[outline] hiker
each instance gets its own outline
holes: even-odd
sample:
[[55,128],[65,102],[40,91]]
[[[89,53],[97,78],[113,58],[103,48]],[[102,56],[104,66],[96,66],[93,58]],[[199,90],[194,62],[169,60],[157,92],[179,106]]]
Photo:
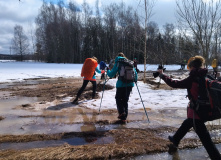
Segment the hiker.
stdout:
[[211,65],[213,69],[213,74],[216,80],[217,77],[217,75],[218,69],[217,71],[218,67],[218,64],[217,59],[215,59],[212,61],[212,65]]
[[[105,62],[103,61],[102,60],[99,64],[100,68],[100,70],[105,70],[105,69],[107,66]],[[105,72],[103,73],[101,73],[101,79],[105,79]]]
[[181,64],[181,66],[180,70],[184,70],[185,68],[186,61],[185,58]]
[[137,67],[137,60],[138,59],[134,58],[134,69],[135,67],[137,74],[139,71]]
[[198,84],[196,81],[197,77],[202,76],[206,76],[206,75],[208,71],[204,66],[205,60],[202,56],[196,56],[191,58],[188,64],[188,67],[190,71],[189,75],[186,79],[178,81],[179,80],[173,80],[169,77],[163,74],[163,70],[161,69],[158,70],[160,78],[164,80],[168,86],[175,88],[186,88],[188,93],[188,97],[190,101],[187,108],[187,119],[183,121],[182,125],[180,127],[173,136],[169,136],[168,138],[172,143],[169,147],[169,153],[171,149],[172,150],[177,150],[177,148],[181,140],[192,127],[193,127],[196,133],[200,139],[203,145],[207,151],[209,155],[212,160],[216,160],[221,159],[220,153],[219,152],[211,139],[210,135],[204,123],[205,121],[201,120],[194,110],[192,109],[190,104],[194,104],[190,102],[192,102],[197,99],[198,95]]
[[[107,75],[111,78],[115,76],[118,73],[119,76],[116,85],[116,93],[115,97],[117,106],[118,114],[118,119],[123,122],[127,122],[126,121],[128,114],[128,104],[129,96],[132,90],[132,87],[134,87],[134,83],[133,81],[129,83],[127,82],[123,82],[123,79],[120,78],[121,69],[122,63],[119,61],[123,60],[127,60],[127,59],[123,53],[121,51],[115,59],[115,63],[112,69],[113,70],[109,70],[109,68],[107,68]],[[133,66],[132,64],[133,74],[135,83],[137,80],[137,73],[135,69],[134,70]]]
[[84,63],[81,71],[81,77],[84,77],[83,84],[79,91],[78,92],[76,97],[72,103],[75,104],[79,103],[78,102],[78,100],[80,96],[86,87],[89,81],[91,82],[93,86],[92,99],[96,98],[95,97],[96,91],[96,72],[98,73],[102,73],[106,72],[103,70],[99,70],[98,65],[98,59],[95,57],[91,57],[93,58],[87,58]]

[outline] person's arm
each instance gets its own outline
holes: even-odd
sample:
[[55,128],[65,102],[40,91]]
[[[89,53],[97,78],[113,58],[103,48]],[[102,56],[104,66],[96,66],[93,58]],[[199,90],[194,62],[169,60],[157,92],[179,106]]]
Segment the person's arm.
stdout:
[[102,73],[101,69],[100,71],[98,67],[96,67],[95,71],[100,74],[101,73]]
[[118,69],[117,64],[119,63],[115,63],[112,69],[110,71],[108,67],[107,71],[107,75],[111,78],[113,78],[116,74],[118,71]]
[[159,74],[160,78],[164,80],[166,84],[173,88],[191,88],[192,84],[193,78],[192,76],[188,76],[188,77],[182,80],[174,80],[169,77],[165,75],[164,75],[162,70],[159,70],[160,74],[160,76]]

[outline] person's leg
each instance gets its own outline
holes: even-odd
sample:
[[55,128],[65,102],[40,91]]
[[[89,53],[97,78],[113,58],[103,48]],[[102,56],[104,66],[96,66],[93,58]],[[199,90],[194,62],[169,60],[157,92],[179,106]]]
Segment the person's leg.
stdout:
[[124,89],[122,86],[121,88],[117,88],[116,91],[116,96],[115,97],[117,106],[118,114],[119,114],[118,118],[121,119],[121,117],[124,113],[125,116],[123,105],[123,99]]
[[184,120],[180,127],[179,128],[173,136],[171,137],[173,142],[175,146],[178,146],[180,142],[180,141],[193,126],[193,119],[189,119],[189,118],[185,120]]
[[178,146],[181,140],[186,134],[190,129],[191,128],[193,127],[193,120],[191,119],[186,119],[186,121],[185,119],[179,128],[173,136],[169,136],[168,138],[172,144],[168,145],[169,149],[168,151],[170,155],[171,154],[172,154],[177,151]]
[[219,152],[212,140],[208,131],[203,121],[199,120],[195,120],[195,126],[196,126],[195,130],[201,141],[203,145],[207,151],[209,155],[212,160],[221,160],[221,157]]
[[96,94],[96,81],[89,81],[91,82],[93,86],[92,99],[94,99]]
[[83,83],[82,87],[80,89],[77,94],[77,97],[81,97],[80,96],[86,87],[89,81],[90,80],[84,80]]
[[89,81],[88,80],[84,80],[82,86],[78,92],[76,97],[72,103],[76,104],[78,101],[78,99],[86,87]]
[[124,110],[125,114],[126,113],[124,121],[125,119],[126,121],[128,114],[128,102],[130,94],[132,90],[132,87],[124,87],[124,91],[123,96],[122,103]]

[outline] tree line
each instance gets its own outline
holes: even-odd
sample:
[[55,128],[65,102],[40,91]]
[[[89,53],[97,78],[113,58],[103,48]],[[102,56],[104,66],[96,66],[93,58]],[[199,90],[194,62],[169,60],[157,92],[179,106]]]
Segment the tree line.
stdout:
[[[35,60],[53,63],[83,63],[86,58],[94,56],[98,58],[99,61],[103,60],[108,62],[116,56],[118,52],[123,52],[130,59],[136,58],[139,63],[144,63],[144,57],[148,64],[175,64],[183,62],[184,59],[187,60],[192,56],[197,55],[203,55],[209,63],[212,58],[220,58],[220,23],[218,15],[220,14],[220,0],[213,4],[207,4],[201,0],[195,0],[177,1],[177,5],[178,9],[177,14],[179,18],[179,26],[167,23],[161,28],[153,21],[149,21],[147,25],[143,25],[143,21],[141,17],[133,7],[125,5],[125,3],[113,3],[102,8],[99,8],[99,0],[96,0],[95,7],[91,7],[85,0],[80,7],[73,1],[67,4],[60,0],[57,4],[43,2],[35,21],[37,27],[35,33],[36,37],[33,56]],[[27,47],[27,38],[23,33],[22,37],[22,26],[15,25],[15,31],[13,40],[14,50],[17,54],[24,55]],[[187,12],[184,11],[192,7],[192,11]],[[146,50],[145,57],[144,54],[144,46]],[[210,8],[215,6],[215,8]]]

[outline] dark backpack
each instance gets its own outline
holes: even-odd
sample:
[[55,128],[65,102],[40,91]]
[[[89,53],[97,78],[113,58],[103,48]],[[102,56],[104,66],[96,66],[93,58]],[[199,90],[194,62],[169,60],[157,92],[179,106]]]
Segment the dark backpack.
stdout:
[[126,83],[130,83],[135,81],[135,74],[134,70],[133,61],[123,58],[121,59],[119,59],[118,62],[118,66],[120,70],[119,75],[119,79],[124,82]]
[[191,104],[190,106],[197,114],[200,118],[201,119],[205,121],[210,121],[215,120],[221,118],[221,82],[220,82],[217,80],[212,79],[212,77],[208,75],[209,76],[203,77],[196,77],[196,81],[198,84],[198,89],[199,87],[198,93],[198,97],[196,101],[191,100]]

